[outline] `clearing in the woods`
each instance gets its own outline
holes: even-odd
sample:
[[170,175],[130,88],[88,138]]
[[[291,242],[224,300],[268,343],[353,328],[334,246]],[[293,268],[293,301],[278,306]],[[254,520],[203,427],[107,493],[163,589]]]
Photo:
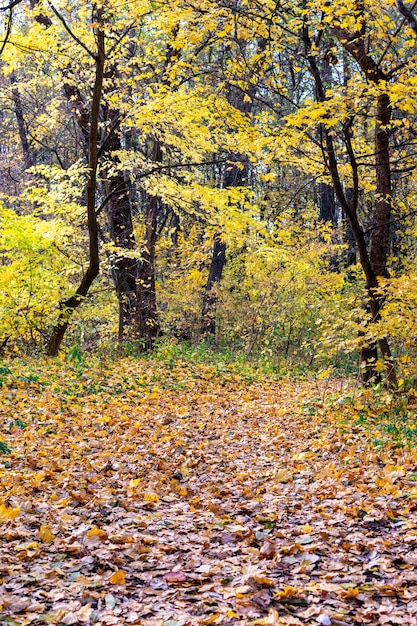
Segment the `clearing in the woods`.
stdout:
[[417,624],[417,473],[417,452],[409,446],[398,447],[373,431],[372,416],[354,386],[338,381],[316,383],[242,374],[235,368],[126,359],[115,362],[12,362],[2,368],[0,504],[0,625],[142,624],[146,626],[301,624],[343,625],[378,624]]

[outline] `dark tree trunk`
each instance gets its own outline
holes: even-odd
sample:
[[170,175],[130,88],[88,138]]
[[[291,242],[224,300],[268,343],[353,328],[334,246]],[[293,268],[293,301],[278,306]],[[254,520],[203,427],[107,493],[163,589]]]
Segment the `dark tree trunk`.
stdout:
[[[137,283],[139,260],[135,256],[137,249],[133,229],[132,218],[128,194],[126,191],[123,196],[119,196],[110,203],[107,210],[110,228],[111,238],[117,248],[112,261],[112,272],[119,304],[119,323],[118,336],[119,340],[124,340],[132,336],[134,331],[135,315],[137,304]],[[132,256],[123,255],[123,250],[132,250]],[[113,178],[109,187],[113,184],[118,184]],[[122,179],[119,184],[123,181],[123,175],[116,178]]]
[[[139,260],[135,252],[137,248],[133,227],[131,204],[131,192],[132,186],[130,178],[124,175],[119,169],[115,174],[106,173],[105,188],[107,200],[106,209],[108,220],[111,241],[115,244],[116,248],[111,257],[111,268],[119,304],[119,322],[118,337],[120,341],[133,337],[137,303],[137,281],[139,265]],[[116,130],[110,134],[105,143],[105,150],[102,155],[114,163],[119,159],[112,154],[122,149],[120,132]]]
[[[35,160],[34,155],[29,142],[24,115],[22,102],[20,93],[18,87],[13,87],[12,92],[12,100],[18,128],[20,141],[25,168],[28,168],[35,164]],[[11,86],[15,84],[17,79],[14,70],[10,77]]]
[[[161,199],[144,191],[142,195],[143,215],[145,226],[144,239],[141,250],[138,272],[136,297],[137,301],[135,320],[135,333],[139,343],[140,350],[145,352],[153,350],[155,340],[161,333],[157,306],[155,272],[155,249],[158,236],[164,225],[168,214]],[[154,137],[150,156],[150,160],[154,163],[161,163],[163,157],[162,148],[159,140]]]
[[[319,197],[319,216],[322,221],[332,227],[332,240],[335,244],[338,238],[337,221],[337,212],[334,189],[332,185],[321,182],[318,187]],[[330,256],[329,261],[329,270],[333,272],[339,272],[339,261],[337,253],[333,252]]]
[[161,201],[158,197],[145,195],[143,206],[145,223],[145,233],[138,273],[137,288],[136,331],[138,337],[140,350],[145,352],[153,349],[155,340],[160,334],[160,328],[157,310],[155,276],[155,246],[157,238],[157,227],[158,215],[162,212]]
[[321,182],[319,185],[319,215],[321,220],[334,226],[336,226],[336,216],[337,218],[336,209],[334,189],[333,186],[326,183]]
[[71,317],[86,296],[99,271],[99,242],[96,209],[97,176],[98,156],[98,138],[99,116],[103,85],[105,58],[105,36],[102,27],[102,10],[97,10],[96,21],[100,26],[96,29],[97,45],[97,51],[95,57],[95,79],[92,98],[89,128],[88,158],[89,164],[88,175],[86,187],[87,213],[87,219],[89,239],[89,265],[74,295],[60,303],[60,311],[57,323],[53,331],[47,346],[47,356],[57,356]]
[[[204,291],[202,313],[202,331],[204,336],[208,339],[214,338],[216,333],[216,319],[217,297],[215,286],[219,284],[221,280],[223,269],[226,263],[226,245],[222,239],[221,233],[218,233],[214,235],[211,261],[208,279]],[[249,172],[249,166],[247,158],[242,155],[229,154],[230,161],[225,167],[223,174],[223,188],[234,187],[246,185]],[[235,164],[239,162],[240,168]]]
[[391,110],[389,94],[382,94],[377,99],[376,116],[375,143],[376,187],[376,203],[373,227],[371,237],[370,261],[377,276],[388,277],[387,263],[390,246],[390,225],[392,206],[392,194],[390,160],[389,132],[388,128],[391,120]]
[[[102,206],[106,212],[108,220],[111,241],[115,244],[116,248],[110,259],[112,275],[119,303],[119,314],[118,337],[120,341],[126,339],[134,333],[136,303],[136,284],[138,269],[138,259],[132,253],[137,249],[133,228],[130,195],[132,186],[129,178],[120,171],[112,174],[104,168],[104,200]],[[64,90],[84,140],[85,151],[88,152],[88,146],[90,129],[88,109],[78,88],[73,82],[69,81],[64,84]],[[107,106],[101,106],[101,117],[113,121],[108,137],[102,138],[101,158],[118,162],[113,153],[121,150],[121,137],[114,121],[118,118],[115,112],[110,113]],[[124,254],[122,250],[127,250],[130,254]]]
[[221,237],[218,233],[214,238],[211,263],[207,282],[205,288],[202,313],[203,325],[203,333],[208,338],[215,336],[216,328],[216,324],[215,315],[216,311],[217,295],[214,288],[220,283],[224,266],[226,262],[226,244],[221,239]]
[[[221,234],[218,233],[214,235],[211,261],[208,279],[204,291],[202,313],[202,330],[203,334],[207,339],[211,339],[215,337],[216,329],[216,319],[217,297],[215,289],[215,285],[220,283],[222,275],[223,269],[226,263],[226,245],[222,239]],[[249,162],[246,156],[233,153],[230,153],[228,162],[223,171],[222,184],[222,188],[246,186],[248,182],[249,172]],[[233,96],[229,92],[229,98],[240,111],[249,112],[252,104],[245,101],[243,93],[239,92]]]
[[[373,237],[374,252],[369,253],[364,232],[359,222],[357,213],[359,192],[359,183],[358,164],[352,147],[351,120],[347,119],[344,126],[344,139],[353,178],[353,190],[350,203],[347,198],[340,179],[337,159],[332,134],[324,127],[325,148],[328,169],[331,174],[336,194],[344,214],[349,222],[356,241],[360,260],[365,277],[368,296],[368,306],[374,323],[380,319],[380,313],[384,302],[378,290],[378,275],[386,275],[387,247],[390,243],[382,240],[383,224],[382,219],[388,215],[386,203],[391,206],[391,188],[386,186],[387,182],[382,170],[383,166],[382,155],[377,163],[381,168],[376,178],[377,188],[377,203],[384,201],[384,206],[379,205],[379,211],[375,211],[375,224],[380,234]],[[368,79],[376,85],[387,79],[378,66],[368,54],[362,34],[357,32],[354,37],[341,28],[333,28],[334,33],[346,50],[357,62]],[[375,144],[379,141],[378,148],[384,156],[384,168],[389,167],[389,145],[387,136],[382,137],[379,131],[383,130],[383,120],[387,123],[390,119],[389,99],[383,98],[384,94],[378,98]],[[322,102],[326,100],[326,93],[315,55],[311,53],[311,42],[307,27],[303,32],[303,38],[306,48],[306,54],[315,82],[318,100]],[[398,386],[388,339],[382,336],[377,342],[385,364],[386,384],[394,389]],[[364,380],[378,375],[372,359],[366,362]],[[374,346],[364,346],[365,350],[369,347],[374,355]],[[380,186],[384,183],[384,191],[380,195]],[[378,263],[377,267],[373,266],[373,261]],[[382,246],[382,250],[377,250],[378,245]]]

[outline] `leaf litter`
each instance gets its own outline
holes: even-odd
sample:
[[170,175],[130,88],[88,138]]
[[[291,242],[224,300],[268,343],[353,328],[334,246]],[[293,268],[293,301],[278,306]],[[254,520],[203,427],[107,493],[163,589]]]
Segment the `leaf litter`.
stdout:
[[[313,383],[269,378],[251,379],[233,371],[180,362],[172,364],[128,359],[72,365],[64,362],[21,365],[19,374],[11,374],[3,381],[0,415],[0,437],[9,452],[1,457],[0,482],[0,625],[141,624],[145,626],[309,624],[338,625],[381,624],[417,624],[417,492],[413,478],[417,465],[417,451],[410,449],[374,449],[362,427],[339,428],[337,404],[330,411],[310,410],[319,389]],[[340,382],[333,382],[320,392],[337,392]]]

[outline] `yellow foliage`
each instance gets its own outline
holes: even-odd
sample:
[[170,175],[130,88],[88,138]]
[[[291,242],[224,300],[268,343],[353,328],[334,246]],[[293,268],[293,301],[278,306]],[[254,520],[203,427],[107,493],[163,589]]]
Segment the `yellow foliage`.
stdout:
[[19,515],[20,511],[20,507],[10,507],[4,504],[0,504],[0,522],[6,522],[17,517]]

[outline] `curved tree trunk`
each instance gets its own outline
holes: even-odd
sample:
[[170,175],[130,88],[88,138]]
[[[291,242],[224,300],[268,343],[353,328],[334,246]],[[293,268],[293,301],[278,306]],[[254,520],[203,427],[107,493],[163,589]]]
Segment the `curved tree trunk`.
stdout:
[[96,30],[97,44],[97,49],[95,57],[95,79],[91,107],[89,130],[89,142],[88,147],[89,167],[86,188],[87,218],[89,242],[89,265],[74,295],[60,303],[60,311],[57,323],[48,342],[47,351],[47,356],[57,356],[71,317],[86,296],[99,271],[99,242],[96,209],[97,176],[98,154],[98,128],[100,107],[102,94],[105,59],[105,38],[102,26],[102,10],[98,10],[96,17],[96,22],[101,25]]
[[[336,194],[344,214],[348,220],[357,244],[360,261],[365,275],[369,309],[373,321],[377,322],[380,318],[384,300],[380,293],[378,276],[386,276],[389,245],[389,224],[391,205],[391,189],[389,140],[387,126],[391,118],[390,102],[387,94],[382,93],[377,99],[375,137],[376,167],[376,191],[377,199],[374,219],[375,221],[371,243],[371,251],[369,252],[364,232],[358,220],[359,175],[357,161],[352,147],[351,120],[346,121],[344,127],[344,139],[350,165],[352,169],[353,189],[349,203],[341,182],[333,138],[324,124],[324,147],[328,161],[327,166],[332,178]],[[368,79],[376,85],[386,80],[385,76],[367,52],[362,33],[355,33],[355,37],[340,28],[333,28],[335,35],[346,50],[357,62]],[[326,92],[315,56],[311,49],[311,42],[308,31],[304,27],[303,38],[306,49],[306,54],[315,83],[318,100],[322,102],[326,100]],[[382,337],[377,341],[385,366],[385,377],[387,386],[397,388],[397,380],[390,347],[387,337]],[[365,367],[364,382],[368,382],[377,372],[373,362],[366,362]],[[373,347],[369,346],[373,360],[376,353]]]

